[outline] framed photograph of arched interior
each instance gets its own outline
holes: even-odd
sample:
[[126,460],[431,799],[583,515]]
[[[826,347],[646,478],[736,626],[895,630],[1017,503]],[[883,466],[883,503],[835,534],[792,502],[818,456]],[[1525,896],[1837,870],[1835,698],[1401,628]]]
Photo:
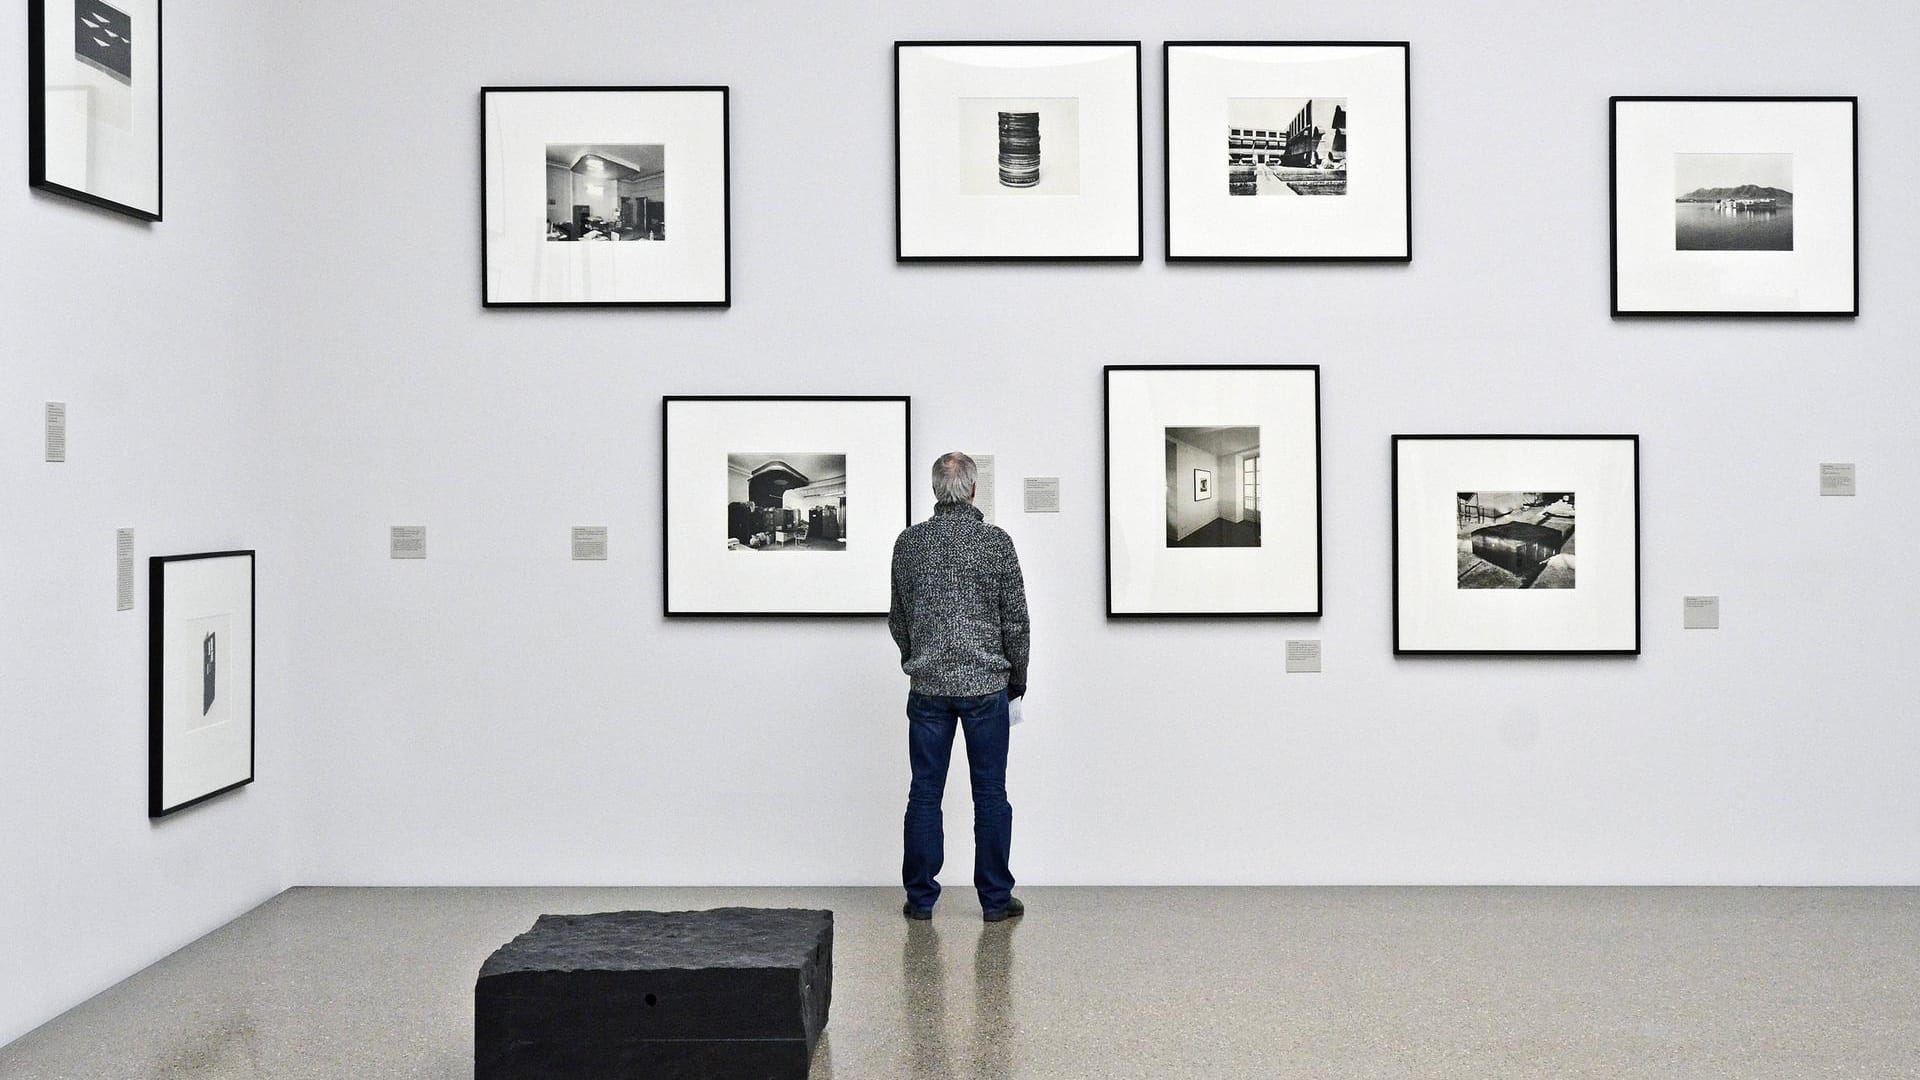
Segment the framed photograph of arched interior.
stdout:
[[1613,97],[1610,102],[1612,313],[1616,316],[1656,315],[1857,316],[1858,309],[1857,97]]
[[145,221],[162,219],[162,0],[28,0],[29,185]]
[[1136,41],[903,41],[895,43],[896,260],[1027,260],[1138,261],[1142,258],[1140,43]]
[[1120,365],[1105,367],[1107,558],[1107,611],[1110,618],[1209,617],[1317,617],[1321,612],[1321,516],[1318,365]]
[[906,397],[679,397],[663,400],[663,603],[666,616],[885,616],[891,604],[891,550],[910,513],[909,482],[910,399]]
[[1530,434],[1417,434],[1392,437],[1393,634],[1395,654],[1636,654],[1640,651],[1638,435]]
[[1264,261],[1307,260],[1406,261],[1411,259],[1410,43],[1402,41],[1174,41],[1164,44],[1166,239],[1168,260]]
[[730,306],[729,89],[720,86],[564,87],[483,87],[481,97],[483,305],[489,307],[617,306]]
[[163,817],[251,783],[254,779],[255,697],[255,552],[242,550],[153,557],[149,565],[149,816]]

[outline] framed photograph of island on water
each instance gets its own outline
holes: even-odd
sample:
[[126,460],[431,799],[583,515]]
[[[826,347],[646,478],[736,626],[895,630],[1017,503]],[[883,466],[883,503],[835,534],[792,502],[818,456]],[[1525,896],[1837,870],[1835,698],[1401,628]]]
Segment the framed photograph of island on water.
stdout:
[[666,616],[885,616],[890,606],[892,546],[909,515],[910,398],[904,397],[680,397],[663,400],[663,603]]
[[1858,311],[1857,99],[1852,97],[1613,97],[1611,103],[1612,314],[1617,315],[1855,316]]
[[1398,654],[1637,654],[1640,650],[1638,480],[1638,435],[1495,434],[1491,435],[1420,434],[1392,436],[1394,651]]
[[1411,256],[1410,120],[1410,45],[1406,42],[1254,42],[1176,41],[1164,45],[1166,232],[1168,260],[1409,260]]
[[1321,612],[1319,368],[1314,365],[1126,365],[1105,367],[1108,617],[1317,617]]
[[483,305],[489,307],[596,306],[730,306],[729,91],[725,86],[664,87],[488,87],[481,90]]
[[149,713],[149,816],[159,818],[250,783],[254,778],[254,638],[254,551],[224,551],[151,558],[150,562]]
[[162,161],[161,0],[28,0],[29,185],[146,221],[162,220]]
[[1140,45],[1137,41],[1061,42],[904,41],[895,43],[896,260],[1138,260],[1142,259]]

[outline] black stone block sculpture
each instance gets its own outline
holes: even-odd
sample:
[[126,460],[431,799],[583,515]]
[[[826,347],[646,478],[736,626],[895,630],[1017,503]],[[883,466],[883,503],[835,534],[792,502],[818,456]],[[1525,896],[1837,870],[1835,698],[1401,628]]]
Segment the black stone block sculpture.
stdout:
[[641,911],[539,916],[532,928],[493,953],[482,966],[475,989],[475,1078],[484,1080],[806,1080],[814,1047],[829,1018],[833,921],[830,910],[725,908],[705,911],[661,912]]

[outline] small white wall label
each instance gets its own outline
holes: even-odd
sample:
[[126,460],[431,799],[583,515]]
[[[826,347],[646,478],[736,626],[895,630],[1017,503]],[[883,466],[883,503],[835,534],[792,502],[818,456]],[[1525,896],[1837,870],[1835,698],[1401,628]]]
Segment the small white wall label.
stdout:
[[1707,596],[1687,596],[1683,598],[1683,629],[1720,629],[1720,599],[1716,594]]
[[426,526],[390,526],[390,558],[399,559],[422,560],[426,558]]
[[985,522],[995,523],[995,457],[989,454],[970,454],[977,467],[976,491],[973,505],[981,511]]
[[1322,643],[1320,639],[1288,639],[1285,643],[1285,672],[1290,673],[1317,673],[1322,671]]
[[51,463],[61,463],[66,461],[67,443],[67,403],[50,401],[45,403],[45,461]]
[[1856,465],[1852,463],[1821,463],[1819,467],[1819,478],[1820,496],[1856,496]]
[[134,608],[135,590],[134,565],[134,528],[121,528],[116,530],[116,611],[129,611]]
[[571,556],[574,561],[606,561],[608,557],[608,526],[573,526],[570,531],[571,545]]
[[1058,513],[1060,508],[1060,481],[1058,477],[1028,477],[1023,479],[1023,501],[1024,511],[1028,513]]

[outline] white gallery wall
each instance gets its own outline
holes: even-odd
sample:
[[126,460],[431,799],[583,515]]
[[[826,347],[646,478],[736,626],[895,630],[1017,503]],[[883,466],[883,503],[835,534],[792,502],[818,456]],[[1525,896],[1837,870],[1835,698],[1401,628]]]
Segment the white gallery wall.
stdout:
[[[265,113],[270,62],[235,42],[271,40],[270,20],[254,5],[216,1],[169,7],[165,35],[165,221],[152,226],[28,189],[24,6],[0,20],[0,291],[0,926],[0,1044],[239,914],[288,885],[292,763],[283,721],[266,720],[258,751],[262,786],[156,823],[147,819],[147,557],[259,545],[263,597],[285,592],[270,542],[280,491],[267,409],[278,347],[264,238],[282,212],[253,160],[272,132]],[[136,608],[116,611],[115,529],[136,529]],[[269,599],[259,613],[261,669],[284,671],[285,604]],[[44,463],[42,416],[49,399],[69,405],[68,461]],[[258,687],[262,717],[287,716],[285,680]]]
[[[0,1042],[290,883],[887,883],[897,879],[905,682],[881,621],[665,621],[660,614],[661,394],[913,394],[915,462],[958,448],[997,456],[1000,516],[1024,557],[1035,626],[1030,725],[1014,734],[1015,870],[1026,883],[1295,882],[1913,883],[1920,880],[1920,737],[1908,672],[1920,635],[1910,538],[1920,523],[1912,432],[1920,231],[1904,182],[1920,172],[1904,5],[1810,8],[1777,0],[1566,7],[1357,3],[1292,11],[1260,3],[911,6],[574,2],[235,4],[220,0],[167,11],[167,221],[149,229],[26,192],[20,72],[0,100],[0,157],[20,171],[0,189],[5,590],[0,705],[1,911],[11,918],[0,998]],[[730,84],[734,307],[723,311],[483,311],[479,302],[478,88],[484,84]],[[1424,431],[1641,433],[1644,654],[1636,659],[1401,659],[1390,655],[1388,435]],[[1146,260],[1140,265],[897,265],[893,260],[892,41],[897,38],[1138,38],[1144,42]],[[1838,322],[1608,318],[1607,106],[1611,94],[1859,94],[1862,317]],[[1110,623],[1104,618],[1101,364],[1321,363],[1326,613],[1322,620]],[[1161,41],[1171,38],[1411,40],[1415,258],[1409,265],[1168,265],[1162,261]],[[232,546],[260,548],[260,782],[156,826],[145,821],[145,555]],[[112,611],[112,528],[140,528],[141,607]],[[955,765],[947,878],[963,905],[970,868],[964,773]],[[73,462],[39,462],[39,403],[73,403]],[[610,525],[609,562],[569,562],[569,525]],[[1021,514],[1021,476],[1059,476],[1061,513]],[[1288,637],[1324,639],[1324,674],[1281,675]],[[1682,595],[1720,594],[1723,630],[1681,631]],[[1859,462],[1858,498],[1817,497],[1819,462]],[[388,526],[427,525],[426,561],[388,560]],[[0,57],[22,64],[22,26],[0,19]]]

